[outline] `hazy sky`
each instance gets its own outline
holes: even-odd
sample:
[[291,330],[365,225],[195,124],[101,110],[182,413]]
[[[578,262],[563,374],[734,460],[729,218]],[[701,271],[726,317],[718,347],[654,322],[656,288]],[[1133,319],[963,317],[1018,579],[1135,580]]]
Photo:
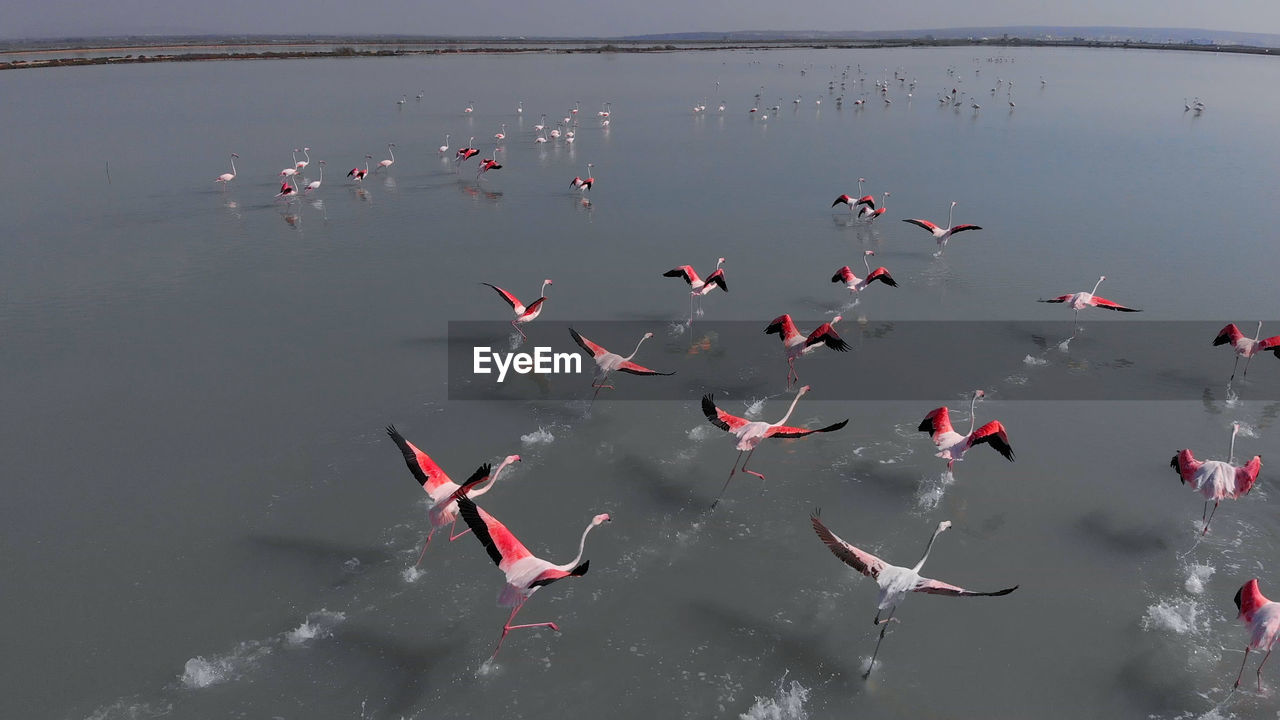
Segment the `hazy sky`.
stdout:
[[378,33],[472,35],[620,35],[678,31],[775,29],[874,30],[1010,25],[1104,25],[1195,28],[1280,33],[1280,3],[1275,0],[1085,0],[916,0],[898,3],[839,0],[630,0],[456,0],[447,4],[425,0],[5,0],[0,3],[0,37],[41,37],[74,35],[184,33]]

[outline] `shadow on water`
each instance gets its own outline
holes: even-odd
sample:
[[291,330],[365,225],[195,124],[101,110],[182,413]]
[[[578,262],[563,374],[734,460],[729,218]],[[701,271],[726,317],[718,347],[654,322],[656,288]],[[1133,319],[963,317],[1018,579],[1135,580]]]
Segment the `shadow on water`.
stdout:
[[[713,498],[710,494],[705,497],[698,492],[699,488],[691,477],[684,481],[671,477],[657,462],[632,454],[626,456],[616,463],[619,471],[630,479],[634,479],[634,487],[649,497],[657,506],[682,517],[692,517],[700,515]],[[715,489],[707,485],[707,491],[714,493]],[[691,470],[689,476],[695,474]]]
[[296,566],[299,562],[306,563],[316,575],[338,576],[330,583],[334,587],[343,586],[370,568],[382,566],[393,559],[392,553],[381,547],[373,546],[352,546],[338,544],[321,539],[272,535],[254,535],[247,539],[254,548],[254,556],[261,558],[265,551],[274,553]]
[[1153,552],[1166,550],[1171,547],[1171,537],[1166,529],[1154,527],[1131,527],[1124,523],[1118,523],[1099,509],[1084,514],[1075,524],[1076,529],[1089,541],[1110,551],[1134,555],[1148,554]]
[[334,633],[335,644],[341,647],[343,656],[359,655],[380,668],[372,685],[383,684],[385,689],[380,698],[386,704],[369,703],[379,709],[373,713],[373,717],[398,718],[409,714],[422,699],[440,683],[433,683],[433,679],[447,677],[457,661],[458,645],[457,629],[450,628],[442,633],[432,632],[433,642],[428,644],[389,635],[368,628],[347,626]]

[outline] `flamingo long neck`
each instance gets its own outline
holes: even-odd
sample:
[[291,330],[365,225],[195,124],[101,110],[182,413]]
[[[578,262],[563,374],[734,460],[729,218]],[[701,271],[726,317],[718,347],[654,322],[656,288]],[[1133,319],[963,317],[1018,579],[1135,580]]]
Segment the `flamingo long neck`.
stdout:
[[1234,448],[1236,437],[1238,433],[1239,429],[1239,425],[1234,425],[1231,440],[1230,446],[1228,463],[1233,465],[1234,459]]
[[545,279],[540,290],[540,296],[546,297],[545,296],[545,290],[546,286],[550,283],[547,281]]
[[629,361],[637,354],[640,347],[643,342],[648,339],[649,336],[647,334],[641,338],[637,344],[635,350],[628,356],[622,359],[625,361]]
[[585,550],[585,543],[587,536],[596,525],[592,522],[583,531],[580,542],[579,551],[576,557],[570,562],[556,567],[562,570],[569,571],[575,568],[579,565]]
[[499,466],[491,475],[488,481],[483,485],[469,492],[468,497],[474,498],[487,492],[496,482],[498,477],[507,466],[511,464],[515,460],[504,460]]
[[1262,329],[1263,322],[1259,321],[1254,339],[1256,343],[1260,337]]
[[971,400],[971,408],[970,417],[971,423],[968,435],[972,435],[976,426],[976,402],[978,398],[976,394]]
[[952,226],[952,221],[955,204],[953,203],[949,211],[947,228],[950,229]]
[[871,271],[869,264],[869,256],[864,253],[864,265],[866,268],[867,274],[869,275]]
[[793,412],[799,400],[803,393],[798,393],[791,404],[787,412],[780,420],[773,424],[775,426],[780,426],[785,424]]
[[938,528],[934,533],[930,540],[922,557],[912,569],[913,572],[919,572],[922,568],[927,560],[933,544],[938,536],[943,532],[942,528]]
[[305,158],[309,165],[310,160],[309,159],[309,150],[308,148],[304,148],[304,154]]
[[391,160],[394,162],[395,158],[394,157],[394,153],[392,148],[389,144],[388,149],[389,155]]
[[236,170],[234,161],[234,157],[230,158],[231,163],[232,175],[236,175]]
[[323,178],[324,166],[325,165],[321,164],[319,170],[319,181],[321,181],[322,183]]
[[1090,294],[1094,294],[1100,285],[1101,283],[1105,278],[1106,277],[1100,277],[1100,279],[1098,280]]

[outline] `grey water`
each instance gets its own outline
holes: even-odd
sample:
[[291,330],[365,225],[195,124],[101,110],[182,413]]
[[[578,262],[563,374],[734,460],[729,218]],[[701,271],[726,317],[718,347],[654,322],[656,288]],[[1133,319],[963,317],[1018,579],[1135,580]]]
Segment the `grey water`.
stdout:
[[[1230,598],[1252,576],[1273,594],[1280,522],[1271,510],[1278,361],[1264,354],[1228,387],[1232,352],[1209,344],[1221,326],[1278,319],[1274,225],[1278,64],[1268,57],[1110,50],[956,48],[426,57],[94,66],[0,73],[0,209],[10,230],[0,247],[0,473],[6,489],[0,507],[0,716],[76,718],[220,717],[373,718],[594,716],[701,717],[1258,717],[1280,710],[1274,670],[1228,697],[1247,637]],[[795,440],[766,440],[751,462],[767,479],[738,474],[715,513],[706,513],[738,452],[698,407],[705,392],[730,413],[775,421],[791,402],[776,337],[702,333],[706,320],[765,323],[787,312],[806,330],[841,313],[849,331],[891,321],[1003,321],[1072,326],[1070,309],[1034,301],[1090,288],[1106,274],[1097,294],[1144,312],[1114,318],[1086,309],[1081,320],[1202,327],[1193,366],[1217,362],[1222,376],[1169,387],[1171,358],[1147,364],[1081,336],[1066,348],[998,333],[987,347],[977,422],[1002,421],[1017,461],[977,447],[948,476],[918,422],[944,403],[963,432],[975,379],[934,398],[858,400],[857,386],[888,383],[859,358],[880,345],[801,358],[797,370],[822,369],[790,423],[814,427],[849,418],[844,430]],[[543,315],[525,327],[533,346],[591,320],[609,349],[629,353],[641,324],[660,337],[636,361],[693,376],[708,363],[735,370],[706,388],[665,377],[618,376],[617,385],[663,387],[648,400],[591,399],[586,375],[577,400],[451,401],[446,369],[449,321],[509,321],[510,310],[482,281],[530,300],[550,277]],[[524,461],[481,502],[539,556],[565,563],[592,514],[613,515],[586,543],[591,573],[538,591],[519,618],[561,625],[510,635],[496,664],[485,663],[508,611],[494,604],[503,579],[474,538],[435,539],[416,571],[428,505],[382,427],[392,422],[460,482],[478,465],[517,452]],[[908,597],[867,681],[861,678],[875,641],[875,587],[824,549],[808,524],[815,507],[836,534],[896,564],[913,564],[939,520],[955,523],[937,542],[923,574],[976,590],[1021,586],[1004,598]],[[1232,422],[1243,423],[1236,458],[1264,455],[1262,478],[1250,496],[1224,503],[1200,540],[1201,498],[1180,484],[1168,460],[1179,449],[1225,459]],[[1134,388],[1120,400],[1012,400],[1054,374],[1114,383],[1122,373]],[[830,275],[871,249],[900,285],[870,287],[855,304]],[[705,275],[721,256],[730,291],[711,293],[689,329],[687,286],[661,273],[687,263]],[[294,201],[273,200],[294,147],[311,147],[308,182],[326,160],[322,188]],[[489,158],[506,123],[502,168],[475,178],[476,157],[457,172],[436,146],[474,144]],[[870,226],[829,205],[859,179],[889,210]],[[956,222],[983,226],[939,247],[907,217],[943,222],[953,200]],[[534,143],[533,124],[563,119],[580,102],[575,142]],[[356,185],[345,174],[394,142],[396,163]],[[951,363],[950,348],[924,342],[906,368]],[[568,186],[590,163],[596,182],[588,198]],[[238,177],[224,189],[213,182],[234,151]],[[937,102],[952,87],[969,93],[960,109]],[[872,83],[888,79],[887,105]],[[612,102],[607,128],[595,113]]]

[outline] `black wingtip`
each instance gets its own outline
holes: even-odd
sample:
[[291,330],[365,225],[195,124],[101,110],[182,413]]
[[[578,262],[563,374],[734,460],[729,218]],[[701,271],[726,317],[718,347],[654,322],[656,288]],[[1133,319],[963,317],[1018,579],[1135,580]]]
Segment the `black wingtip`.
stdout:
[[1238,612],[1242,610],[1242,595],[1244,586],[1240,587],[1234,597],[1234,602],[1237,608]]
[[990,594],[992,596],[1002,596],[1007,595],[1013,592],[1019,588],[1019,586],[1012,586],[1014,587],[1004,589]]
[[586,575],[589,569],[589,560],[586,560],[570,571],[569,575],[575,577],[580,577]]

